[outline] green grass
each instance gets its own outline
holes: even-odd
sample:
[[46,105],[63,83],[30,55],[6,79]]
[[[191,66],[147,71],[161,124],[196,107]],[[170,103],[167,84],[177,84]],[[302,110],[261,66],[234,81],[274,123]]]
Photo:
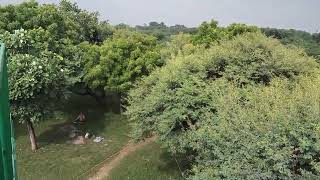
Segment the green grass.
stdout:
[[[112,170],[108,180],[151,180],[162,180],[179,179],[183,179],[180,173],[179,169],[175,160],[171,155],[161,148],[159,144],[155,143],[150,143],[152,144],[147,145],[143,148],[136,151],[130,154],[121,161],[119,165]],[[181,165],[179,161],[180,167]]]
[[[75,179],[80,175],[87,171],[107,157],[120,150],[122,146],[126,144],[130,138],[126,135],[130,132],[125,119],[123,116],[105,112],[107,108],[99,105],[92,99],[88,97],[74,97],[69,101],[58,107],[59,111],[56,111],[53,117],[41,123],[35,127],[36,132],[40,149],[35,152],[31,151],[26,129],[24,125],[16,125],[16,142],[18,178],[22,180],[64,180]],[[96,135],[105,137],[105,140],[100,143],[95,143],[91,141],[84,145],[78,145],[66,144],[66,139],[65,135],[59,133],[58,129],[66,123],[71,122],[77,115],[80,111],[84,111],[87,117],[87,123],[78,127],[84,131],[88,131],[92,132]]]
[[[122,148],[130,139],[128,136],[130,129],[124,116],[108,112],[109,111],[116,108],[100,106],[96,101],[89,97],[74,96],[71,100],[61,105],[51,118],[35,126],[36,133],[38,138],[39,149],[35,152],[31,151],[28,135],[24,125],[16,124],[15,128],[17,159],[18,178],[22,180],[56,180],[85,179],[98,169],[91,169],[93,167]],[[127,179],[138,180],[150,179],[155,180],[178,179],[182,179],[177,164],[170,154],[165,152],[158,144],[152,143],[130,154],[120,162],[119,166],[115,167],[110,176],[110,180],[123,180]],[[84,132],[90,131],[96,135],[105,137],[105,140],[100,143],[95,143],[91,141],[84,145],[78,145],[66,144],[67,139],[64,134],[60,134],[59,128],[75,119],[80,111],[86,112],[87,122],[83,125],[77,125]]]

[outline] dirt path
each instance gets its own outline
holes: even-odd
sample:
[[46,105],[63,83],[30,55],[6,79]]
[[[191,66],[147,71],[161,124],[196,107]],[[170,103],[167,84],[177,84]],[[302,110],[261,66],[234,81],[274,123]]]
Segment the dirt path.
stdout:
[[149,138],[144,141],[137,143],[130,142],[126,145],[109,161],[103,165],[102,166],[97,172],[96,174],[89,178],[89,180],[100,180],[107,179],[112,169],[118,165],[122,159],[132,152],[136,151],[137,149],[141,148],[146,145],[156,140],[156,137],[152,137],[150,138]]

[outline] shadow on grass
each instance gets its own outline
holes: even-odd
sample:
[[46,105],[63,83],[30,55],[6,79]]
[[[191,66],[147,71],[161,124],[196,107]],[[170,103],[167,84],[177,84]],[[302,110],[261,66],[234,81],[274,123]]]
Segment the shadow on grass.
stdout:
[[159,171],[161,171],[165,173],[173,175],[177,173],[178,170],[181,175],[181,179],[184,179],[184,173],[191,168],[190,164],[186,158],[182,155],[178,155],[174,156],[170,153],[165,151],[163,151],[160,156],[160,159],[165,163],[159,166],[158,167]]
[[81,125],[73,125],[84,134],[83,135],[87,132],[94,134],[99,134],[103,133],[108,125],[111,121],[108,111],[114,112],[115,107],[110,103],[102,104],[97,103],[92,97],[88,96],[79,96],[75,95],[67,101],[58,109],[61,113],[60,118],[64,120],[48,126],[44,131],[39,134],[38,139],[40,146],[45,146],[49,144],[64,144],[68,140],[69,140],[68,136],[68,132],[61,131],[61,127],[68,125],[72,125],[72,121],[77,117],[80,112],[84,113],[86,117],[86,122]]
[[[38,141],[41,146],[45,146],[49,144],[65,144],[67,140],[70,140],[69,136],[68,138],[69,133],[61,130],[62,127],[70,125],[73,125],[72,123],[68,122],[63,122],[65,123],[60,123],[51,125],[43,132],[38,136]],[[84,135],[87,132],[97,135],[103,133],[106,129],[111,121],[112,120],[107,117],[109,117],[108,113],[104,114],[100,114],[96,113],[97,114],[88,115],[87,118],[88,119],[86,123],[82,125],[74,125],[80,132]]]
[[57,144],[62,144],[66,142],[68,138],[68,134],[61,131],[60,132],[60,128],[68,124],[69,123],[59,123],[61,124],[56,124],[52,125],[45,131],[38,136],[38,142],[40,145],[40,147],[42,147],[52,143]]
[[17,139],[21,136],[25,136],[27,133],[27,128],[25,124],[20,124],[16,121],[13,121],[14,135],[15,139]]

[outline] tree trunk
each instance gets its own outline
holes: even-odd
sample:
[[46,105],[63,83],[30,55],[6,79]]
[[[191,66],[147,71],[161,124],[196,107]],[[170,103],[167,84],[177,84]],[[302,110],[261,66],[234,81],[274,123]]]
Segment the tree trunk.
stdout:
[[36,151],[37,147],[38,148],[37,146],[36,137],[33,125],[33,123],[29,120],[26,121],[27,128],[29,135],[31,146],[32,151]]

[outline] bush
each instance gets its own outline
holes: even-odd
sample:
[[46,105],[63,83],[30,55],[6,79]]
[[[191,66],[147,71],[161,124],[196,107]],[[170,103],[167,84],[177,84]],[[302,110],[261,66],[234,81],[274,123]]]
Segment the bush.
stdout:
[[202,119],[201,124],[187,136],[189,144],[187,146],[197,152],[196,160],[198,164],[194,168],[195,176],[189,179],[285,179],[301,177],[305,178],[311,175],[319,177],[320,170],[319,154],[320,156],[320,122],[319,114],[320,94],[318,90],[320,86],[320,78],[302,78],[297,83],[281,80],[273,81],[270,86],[266,86],[239,88],[223,83],[219,91],[214,90],[214,101],[211,101],[216,108],[216,112],[211,116]]
[[[303,50],[297,48],[289,49],[276,40],[268,38],[258,33],[250,33],[245,35],[239,36],[230,41],[224,41],[208,50],[202,50],[192,55],[178,56],[170,61],[161,69],[155,71],[136,86],[136,88],[130,91],[127,112],[133,127],[133,136],[138,139],[157,134],[165,145],[174,153],[185,153],[194,157],[193,179],[217,179],[221,178],[234,179],[272,179],[293,177],[295,175],[306,174],[317,175],[317,146],[318,141],[316,109],[320,103],[316,89],[320,83],[313,84],[309,78],[305,85],[295,84],[301,76],[311,76],[317,72],[317,64],[314,59],[307,56]],[[317,82],[320,79],[312,79]]]

